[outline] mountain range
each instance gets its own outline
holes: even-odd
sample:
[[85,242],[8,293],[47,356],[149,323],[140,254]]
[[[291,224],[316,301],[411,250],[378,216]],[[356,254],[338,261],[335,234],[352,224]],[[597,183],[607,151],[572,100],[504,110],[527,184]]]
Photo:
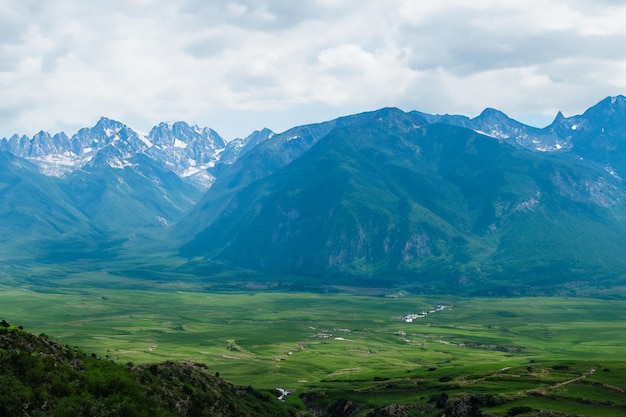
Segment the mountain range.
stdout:
[[624,284],[626,215],[626,97],[618,96],[604,99],[580,115],[565,118],[560,112],[549,126],[540,129],[515,121],[496,109],[487,109],[474,119],[457,115],[438,115],[388,108],[344,117],[321,123],[295,127],[277,135],[266,128],[227,143],[213,130],[180,122],[159,124],[146,134],[104,117],[94,127],[82,129],[72,136],[42,132],[31,138],[16,135],[0,140],[0,244],[5,254],[3,264],[32,261],[60,264],[77,259],[111,260],[122,255],[145,256],[146,248],[164,247],[188,275],[201,276],[240,270],[260,281],[269,276],[286,282],[294,277],[314,285],[351,285],[400,286],[418,291],[462,292],[504,294],[604,291]]

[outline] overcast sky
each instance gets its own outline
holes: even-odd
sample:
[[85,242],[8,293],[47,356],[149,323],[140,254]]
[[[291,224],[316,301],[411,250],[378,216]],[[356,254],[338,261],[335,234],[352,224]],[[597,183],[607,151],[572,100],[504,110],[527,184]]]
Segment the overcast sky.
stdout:
[[244,136],[265,126],[278,133],[296,125],[321,121],[387,106],[433,113],[453,113],[475,117],[486,107],[496,107],[515,119],[541,128],[548,124],[560,109],[567,116],[578,114],[607,96],[626,92],[626,3],[616,0],[265,0],[118,0],[96,1],[64,0],[0,0],[0,138],[17,133],[31,136],[38,131],[75,133],[79,127],[92,126],[104,115],[144,132],[162,121],[183,121],[213,128],[226,139]]

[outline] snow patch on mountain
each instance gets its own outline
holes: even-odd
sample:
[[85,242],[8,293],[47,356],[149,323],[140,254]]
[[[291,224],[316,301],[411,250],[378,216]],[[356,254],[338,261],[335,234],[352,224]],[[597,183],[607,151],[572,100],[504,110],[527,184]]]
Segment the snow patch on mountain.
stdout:
[[475,130],[476,132],[480,134],[498,139],[509,139],[511,136],[502,131],[498,130],[492,130],[488,132],[483,131],[479,130]]
[[134,165],[128,161],[128,160],[120,158],[112,158],[107,160],[108,165],[112,168],[118,169],[122,169],[126,167],[131,167]]
[[43,131],[32,137],[14,135],[9,139],[0,139],[0,149],[26,159],[35,164],[43,174],[48,176],[63,177],[76,170],[95,164],[108,166],[115,169],[122,169],[136,165],[133,160],[140,155],[146,156],[170,170],[180,177],[191,182],[199,189],[208,189],[216,179],[210,171],[220,164],[229,164],[235,161],[240,154],[248,150],[251,145],[267,139],[274,133],[266,129],[260,132],[255,132],[247,138],[239,138],[227,143],[213,130],[207,127],[191,126],[184,122],[162,123],[156,126],[148,133],[136,131],[117,121],[103,117],[93,127],[81,129],[70,138],[62,132],[53,136]]
[[144,132],[136,131],[138,138],[149,148],[153,146],[155,146],[154,145],[149,138],[149,136],[148,134]]
[[612,167],[607,165],[608,166],[604,166],[605,171],[606,171],[615,178],[620,180],[622,179]]

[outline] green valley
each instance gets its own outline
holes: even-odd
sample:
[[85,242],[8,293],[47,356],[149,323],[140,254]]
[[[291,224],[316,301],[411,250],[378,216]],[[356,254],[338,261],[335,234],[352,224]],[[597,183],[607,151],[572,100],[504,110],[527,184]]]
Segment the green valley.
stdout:
[[[10,322],[19,323],[34,333],[43,332],[63,344],[75,345],[119,362],[148,363],[189,360],[206,364],[210,373],[218,372],[227,381],[268,391],[280,386],[294,392],[288,402],[314,404],[329,410],[345,400],[351,404],[344,415],[364,416],[394,404],[410,413],[442,414],[442,399],[471,398],[483,413],[499,415],[542,409],[584,416],[622,415],[626,407],[623,393],[626,388],[626,362],[622,361],[623,341],[621,336],[626,330],[626,300],[583,298],[475,298],[419,296],[401,292],[365,294],[249,291],[227,293],[75,288],[47,290],[3,287],[0,293],[0,314]],[[404,315],[431,311],[410,323],[401,319]],[[437,311],[436,305],[447,306]]]

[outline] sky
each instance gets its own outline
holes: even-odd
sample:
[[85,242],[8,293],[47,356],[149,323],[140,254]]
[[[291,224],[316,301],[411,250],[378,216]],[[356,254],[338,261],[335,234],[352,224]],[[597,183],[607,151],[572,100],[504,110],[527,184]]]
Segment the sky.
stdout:
[[487,107],[497,108],[516,120],[541,128],[549,124],[560,110],[567,116],[579,114],[607,96],[626,94],[626,2],[615,0],[297,0],[118,0],[96,1],[60,0],[0,0],[0,138],[16,133],[31,136],[39,131],[75,133],[80,127],[93,126],[102,115],[120,121],[134,129],[147,132],[161,121],[182,121],[212,128],[227,140],[267,127],[278,133],[297,125],[319,122],[388,106],[439,114],[461,114],[474,117]]

